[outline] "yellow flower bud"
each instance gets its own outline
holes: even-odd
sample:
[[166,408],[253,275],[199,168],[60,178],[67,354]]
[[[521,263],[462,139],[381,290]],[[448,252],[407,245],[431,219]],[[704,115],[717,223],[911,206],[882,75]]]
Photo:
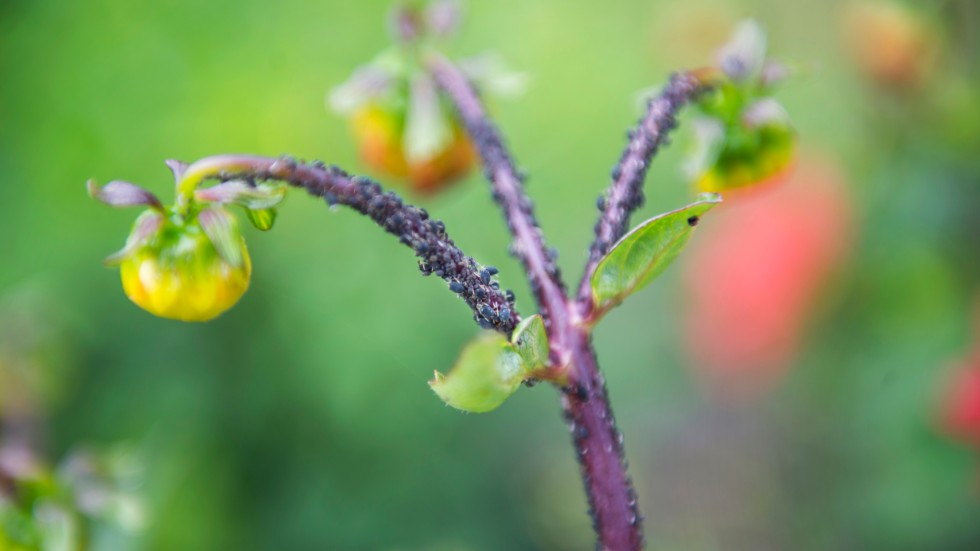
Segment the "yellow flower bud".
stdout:
[[180,225],[169,221],[144,245],[121,260],[121,277],[125,294],[138,306],[159,317],[184,321],[208,321],[223,313],[236,303],[248,288],[251,271],[251,263],[243,238],[238,234],[237,226],[231,226],[231,244],[237,244],[241,261],[234,265],[222,256],[197,221]]
[[750,130],[752,137],[750,144],[736,143],[726,140],[723,144],[714,161],[695,177],[695,187],[702,192],[723,192],[746,187],[764,182],[780,174],[790,166],[794,158],[795,146],[795,133],[786,125],[773,124]]

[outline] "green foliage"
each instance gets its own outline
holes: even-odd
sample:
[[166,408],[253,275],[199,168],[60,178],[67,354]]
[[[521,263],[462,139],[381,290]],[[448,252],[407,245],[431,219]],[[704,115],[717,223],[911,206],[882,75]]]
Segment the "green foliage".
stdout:
[[695,147],[688,163],[688,172],[696,188],[703,192],[719,192],[741,188],[760,183],[789,166],[795,152],[796,135],[786,111],[772,96],[776,87],[789,73],[789,68],[779,63],[766,59],[766,35],[757,23],[748,19],[739,25],[731,42],[722,49],[720,63],[721,69],[703,77],[713,82],[713,89],[695,102],[701,116],[695,122]]
[[702,215],[722,201],[718,194],[702,194],[697,201],[683,208],[654,217],[640,224],[621,239],[599,263],[591,279],[593,298],[599,316],[623,301],[626,297],[649,284],[672,263],[683,249]]
[[264,231],[270,230],[273,226],[277,217],[277,210],[273,208],[269,208],[265,209],[246,209],[246,215],[250,223],[257,229]]
[[548,364],[549,350],[549,343],[543,319],[538,313],[523,319],[514,331],[511,341],[515,347],[523,362],[527,371],[533,371],[543,368]]
[[449,405],[463,411],[479,413],[492,411],[498,407],[511,395],[516,391],[525,377],[527,369],[517,348],[498,333],[487,333],[466,346],[448,376],[436,371],[434,379],[428,383],[434,392]]

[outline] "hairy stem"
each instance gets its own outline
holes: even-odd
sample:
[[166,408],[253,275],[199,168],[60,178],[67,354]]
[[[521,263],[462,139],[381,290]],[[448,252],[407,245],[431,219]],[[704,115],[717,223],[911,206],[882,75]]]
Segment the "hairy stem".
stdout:
[[552,363],[559,368],[567,367],[569,384],[562,388],[563,408],[579,463],[599,548],[611,551],[635,551],[643,547],[642,521],[636,507],[635,491],[627,474],[621,436],[616,427],[602,376],[599,371],[587,332],[569,302],[553,255],[548,251],[534,217],[532,206],[523,189],[523,181],[493,124],[488,119],[476,91],[459,70],[446,60],[436,58],[430,61],[430,68],[435,78],[457,109],[482,158],[487,175],[493,186],[493,196],[503,210],[509,228],[514,237],[514,250],[524,265],[547,325]]
[[336,167],[328,167],[320,163],[303,163],[287,157],[278,159],[244,155],[222,155],[203,159],[192,164],[182,171],[179,188],[184,191],[191,190],[203,180],[277,180],[305,190],[312,195],[324,198],[329,205],[339,204],[347,206],[369,217],[386,231],[398,237],[403,244],[413,249],[419,260],[419,266],[424,275],[433,274],[449,282],[449,288],[466,302],[474,312],[474,320],[483,328],[496,330],[509,336],[519,320],[511,292],[502,293],[493,277],[497,269],[482,267],[460,250],[448,236],[441,221],[431,219],[425,210],[406,204],[396,193],[383,191],[379,184],[369,179],[350,175]]
[[608,189],[597,201],[600,215],[595,227],[595,239],[591,245],[589,257],[578,293],[581,314],[586,316],[591,309],[591,290],[590,279],[599,261],[628,230],[631,214],[644,203],[643,185],[650,163],[659,148],[667,142],[669,132],[677,126],[676,115],[681,108],[706,90],[703,80],[690,73],[674,74],[663,91],[648,102],[646,112],[629,134],[629,141],[612,173],[612,181]]
[[532,203],[524,191],[523,180],[493,123],[487,117],[484,108],[475,90],[457,67],[442,58],[434,57],[429,62],[430,69],[437,82],[455,106],[481,157],[488,179],[492,184],[494,198],[503,211],[508,226],[514,238],[512,249],[526,269],[534,295],[541,308],[541,312],[547,326],[565,327],[569,324],[566,294],[556,262],[555,253],[547,248],[534,215]]

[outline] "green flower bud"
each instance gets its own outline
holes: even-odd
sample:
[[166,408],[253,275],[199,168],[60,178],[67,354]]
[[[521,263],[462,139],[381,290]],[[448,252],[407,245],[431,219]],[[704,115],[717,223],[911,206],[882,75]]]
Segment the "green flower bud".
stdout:
[[236,303],[248,288],[251,270],[251,262],[243,239],[239,233],[236,219],[222,210],[213,207],[204,210],[188,221],[176,215],[156,223],[156,229],[147,235],[145,214],[137,221],[130,239],[132,246],[127,246],[119,257],[122,283],[126,295],[138,306],[159,317],[184,321],[207,321],[218,316]]

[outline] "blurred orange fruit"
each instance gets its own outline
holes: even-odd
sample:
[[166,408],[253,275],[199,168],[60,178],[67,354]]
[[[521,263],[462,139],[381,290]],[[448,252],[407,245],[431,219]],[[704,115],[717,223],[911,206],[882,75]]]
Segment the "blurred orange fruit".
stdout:
[[380,172],[398,179],[407,180],[412,191],[423,194],[432,194],[467,175],[475,164],[476,156],[472,143],[458,122],[452,121],[452,137],[441,150],[425,160],[413,161],[407,158],[404,147],[404,118],[377,105],[369,104],[358,109],[352,118],[352,129],[359,146],[361,156],[365,163]]
[[850,5],[844,16],[844,25],[846,37],[857,63],[866,74],[878,83],[895,88],[913,87],[923,82],[932,68],[937,48],[937,36],[922,15],[905,6],[889,1],[868,1]]

